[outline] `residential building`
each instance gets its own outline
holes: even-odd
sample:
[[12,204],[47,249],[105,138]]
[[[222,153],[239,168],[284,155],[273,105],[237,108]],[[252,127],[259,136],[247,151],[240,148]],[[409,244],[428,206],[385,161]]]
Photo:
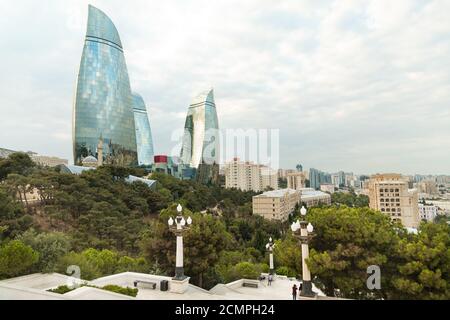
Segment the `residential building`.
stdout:
[[321,204],[326,205],[330,205],[331,203],[331,195],[327,193],[320,191],[318,191],[312,188],[304,188],[302,189],[301,190],[301,204],[305,205],[308,207],[313,207]]
[[141,166],[147,166],[152,164],[154,159],[153,141],[152,136],[151,128],[149,120],[145,103],[142,97],[138,93],[133,93],[133,109],[135,126],[136,136],[138,163]]
[[98,158],[97,146],[100,140],[103,140],[103,163],[130,166],[138,165],[138,161],[135,124],[133,110],[133,99],[131,91],[129,78],[121,41],[117,30],[107,15],[89,4],[89,11],[86,36],[79,71],[75,97],[73,116],[73,151],[75,164],[80,164],[83,159],[89,156]]
[[52,156],[50,156],[40,155],[34,152],[29,151],[27,152],[26,152],[32,160],[32,161],[41,166],[54,167],[64,164],[68,164],[68,160]]
[[292,169],[280,169],[282,168],[278,169],[278,178],[282,179],[286,179],[289,174],[297,172],[296,170]]
[[431,180],[423,180],[417,183],[417,188],[419,193],[423,193],[429,195],[436,195],[440,192],[438,192],[438,187],[435,181]]
[[234,158],[233,160],[225,164],[225,188],[236,188],[245,191],[251,190],[257,192],[270,188],[275,190],[278,189],[278,176],[276,171],[264,166],[249,162],[240,161],[239,158]]
[[288,173],[286,176],[287,182],[287,188],[297,190],[299,190],[306,187],[306,176],[304,172],[296,172],[292,173]]
[[322,184],[320,187],[320,191],[321,191],[332,194],[333,193],[335,192],[335,185],[331,184]]
[[399,174],[376,174],[371,177],[368,183],[369,193],[369,204],[370,208],[381,211],[389,216],[394,220],[399,221],[406,227],[412,228],[416,228],[419,223],[418,194],[416,189],[409,189],[407,179]]
[[432,204],[420,203],[418,204],[419,214],[419,219],[422,220],[426,221],[433,222],[436,217],[438,214],[438,207]]
[[198,168],[201,163],[210,165],[219,164],[219,150],[220,150],[218,133],[219,128],[213,89],[210,89],[196,96],[189,107],[185,123],[184,132],[180,157],[182,162],[189,165],[193,168]]
[[253,214],[262,216],[266,219],[270,220],[287,221],[290,215],[295,209],[296,204],[298,204],[300,200],[301,192],[297,190],[291,189],[280,189],[278,190],[268,191],[256,196],[252,197]]

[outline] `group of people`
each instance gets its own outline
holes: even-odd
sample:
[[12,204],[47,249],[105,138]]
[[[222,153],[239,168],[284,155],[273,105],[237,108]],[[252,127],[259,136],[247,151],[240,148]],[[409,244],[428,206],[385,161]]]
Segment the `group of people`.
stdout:
[[293,285],[292,290],[292,294],[293,300],[296,300],[297,298],[297,291],[300,292],[301,292],[302,288],[302,284],[301,282],[297,288],[297,285],[295,284]]

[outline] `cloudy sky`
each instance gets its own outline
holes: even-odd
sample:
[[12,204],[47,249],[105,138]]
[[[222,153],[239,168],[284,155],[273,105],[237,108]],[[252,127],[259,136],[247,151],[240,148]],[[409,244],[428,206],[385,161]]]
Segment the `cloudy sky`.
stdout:
[[280,159],[282,167],[289,168],[300,162],[307,168],[313,167],[332,172],[340,169],[357,173],[387,172],[450,174],[450,18],[450,0],[376,0],[370,1],[280,0],[166,1],[68,1],[0,0],[0,147],[25,150],[72,159],[71,138],[71,122],[73,97],[86,28],[88,2],[95,5],[109,15],[119,31],[124,48],[132,88],[144,97],[150,116],[156,153],[168,153],[173,145],[170,138],[173,131],[183,127],[188,105],[195,94],[211,86],[215,87],[216,103],[221,128],[280,129]]

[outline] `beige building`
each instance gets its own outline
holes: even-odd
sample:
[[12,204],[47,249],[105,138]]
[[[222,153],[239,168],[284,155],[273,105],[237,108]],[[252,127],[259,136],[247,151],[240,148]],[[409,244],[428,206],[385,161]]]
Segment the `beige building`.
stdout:
[[269,191],[253,197],[252,201],[253,209],[253,214],[262,216],[266,219],[271,220],[287,221],[289,216],[294,210],[296,205],[300,200],[301,192],[297,190],[291,189],[278,189],[280,190]]
[[318,191],[312,188],[303,188],[299,191],[301,191],[301,203],[307,206],[308,207],[313,207],[321,204],[326,205],[330,205],[331,203],[331,195],[327,193],[320,191]]
[[435,195],[439,194],[438,189],[436,182],[435,182],[431,180],[425,180],[418,183],[417,184],[417,188],[419,193],[423,193],[429,195]]
[[283,179],[287,178],[288,173],[289,174],[298,172],[297,170],[293,169],[280,169],[282,168],[278,169],[278,178]]
[[321,184],[320,186],[320,190],[324,192],[330,193],[331,194],[335,192],[335,185],[333,184]]
[[297,190],[299,190],[306,187],[306,176],[304,172],[293,172],[291,173],[286,174],[287,184],[287,188]]
[[224,168],[225,174],[225,188],[233,188],[240,189],[244,191],[252,190],[256,192],[264,191],[268,187],[275,190],[278,189],[278,181],[277,172],[267,167],[255,164],[251,162],[245,162],[241,161],[236,157],[233,161],[226,163]]
[[408,189],[408,180],[400,174],[376,174],[371,177],[368,183],[370,208],[381,211],[389,216],[394,220],[400,221],[405,227],[416,228],[419,224],[418,194],[416,189]]

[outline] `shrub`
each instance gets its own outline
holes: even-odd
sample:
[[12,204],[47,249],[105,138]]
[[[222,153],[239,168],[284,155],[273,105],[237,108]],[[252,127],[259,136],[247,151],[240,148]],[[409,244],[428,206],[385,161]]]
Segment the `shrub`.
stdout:
[[47,290],[47,291],[60,294],[64,294],[71,291],[75,289],[76,288],[70,288],[66,285],[61,285],[54,289],[51,289]]
[[107,285],[101,288],[101,289],[113,292],[130,296],[135,297],[137,296],[138,290],[137,288],[133,288],[127,287],[126,288],[115,285]]

